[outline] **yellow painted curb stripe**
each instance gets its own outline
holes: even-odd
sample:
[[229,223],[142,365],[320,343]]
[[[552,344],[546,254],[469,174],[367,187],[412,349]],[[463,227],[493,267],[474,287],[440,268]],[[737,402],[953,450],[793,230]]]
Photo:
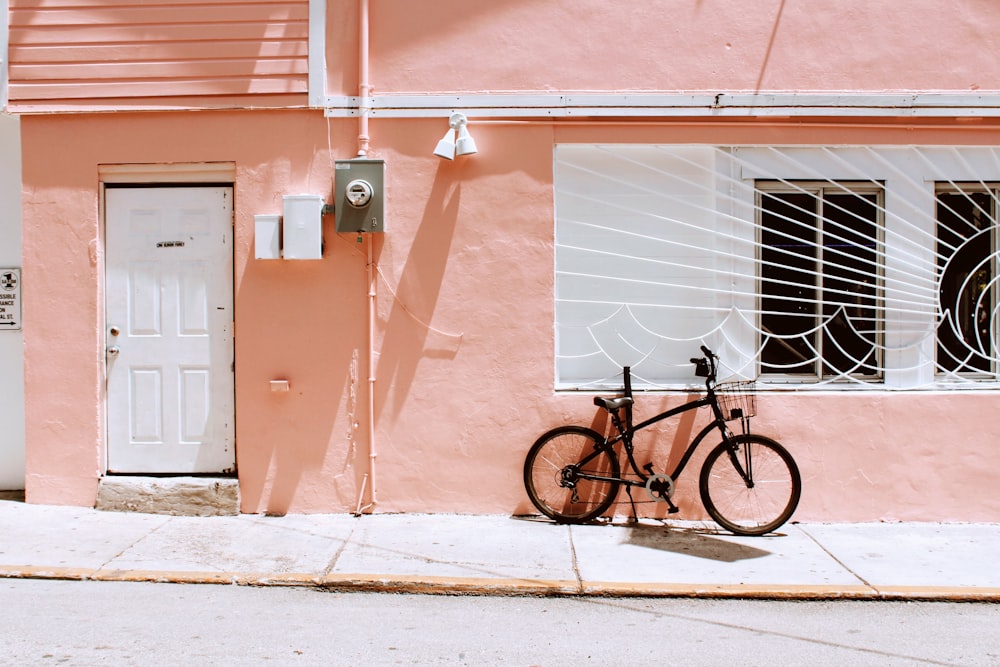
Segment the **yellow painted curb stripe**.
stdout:
[[332,590],[440,594],[599,596],[794,599],[887,599],[910,600],[1000,601],[1000,588],[965,586],[875,586],[853,585],[722,584],[603,582],[410,575],[276,573],[134,570],[17,565],[0,565],[0,578],[48,579],[133,582],[320,587]]

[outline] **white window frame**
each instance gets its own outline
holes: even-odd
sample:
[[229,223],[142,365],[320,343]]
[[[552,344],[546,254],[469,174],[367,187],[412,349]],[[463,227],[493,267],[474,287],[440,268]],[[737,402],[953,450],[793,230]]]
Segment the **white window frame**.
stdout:
[[[820,192],[824,202],[826,193],[872,195],[877,196],[875,251],[877,256],[884,256],[884,186],[880,183],[862,183],[840,181],[832,184],[826,181],[802,181],[786,182],[762,181],[755,184],[757,217],[755,222],[759,235],[763,235],[763,198],[768,193],[787,194]],[[824,365],[822,331],[816,333],[820,355],[813,363],[815,373],[792,373],[764,372],[762,359],[758,359],[758,372],[764,381],[777,384],[799,384],[832,378],[836,382],[836,376],[826,376],[821,372]],[[763,351],[763,318],[764,314],[763,257],[764,246],[762,240],[758,246],[758,324],[759,338],[758,349]],[[821,268],[813,288],[819,293],[819,300],[814,303],[813,317],[817,325],[822,318],[822,303],[825,279],[830,277]],[[876,294],[881,295],[884,289],[883,259],[878,258],[872,275]],[[869,375],[855,374],[849,376],[861,382],[878,383],[882,381],[882,372],[877,372]],[[879,333],[876,337],[876,363],[882,367],[883,334]],[[876,304],[877,319],[880,324],[884,322],[884,309]],[[822,223],[817,229],[818,234],[828,233]],[[820,250],[816,262],[821,262],[822,256]],[[824,219],[817,215],[819,222]],[[839,381],[847,381],[846,377]]]

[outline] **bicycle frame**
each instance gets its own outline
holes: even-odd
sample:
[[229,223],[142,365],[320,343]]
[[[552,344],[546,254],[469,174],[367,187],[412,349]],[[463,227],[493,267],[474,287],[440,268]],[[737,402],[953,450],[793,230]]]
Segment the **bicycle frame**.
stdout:
[[[643,486],[649,478],[641,470],[635,460],[633,436],[637,432],[654,424],[683,413],[713,404],[713,399],[706,396],[692,402],[671,409],[633,426],[626,425],[624,430],[619,429],[619,434],[613,438],[604,440],[607,446],[612,447],[619,442],[623,442],[630,466],[639,477],[641,481],[622,480],[623,483],[635,486]],[[669,473],[671,479],[676,480],[685,468],[699,445],[712,431],[718,429],[724,441],[729,441],[729,433],[724,421],[720,419],[715,419],[701,430],[691,441],[674,470]]]
[[[669,409],[635,425],[632,422],[632,404],[627,405],[624,409],[626,413],[624,424],[618,411],[608,410],[618,434],[611,438],[605,437],[604,442],[591,453],[576,464],[577,473],[580,478],[597,481],[617,481],[629,487],[644,487],[652,475],[651,464],[647,464],[647,470],[651,475],[645,475],[635,459],[633,438],[635,433],[654,424],[671,418],[689,411],[708,406],[712,407],[713,419],[692,439],[674,470],[669,473],[670,479],[676,481],[684,470],[702,441],[714,430],[718,430],[724,442],[730,445],[730,450],[734,465],[744,480],[750,479],[748,470],[740,464],[733,454],[732,435],[719,408],[714,389],[716,370],[714,357],[709,352],[710,371],[706,380],[706,394],[697,400]],[[618,442],[622,442],[631,469],[638,476],[639,480],[619,479],[579,472],[579,468],[583,467],[602,452],[612,450]],[[630,367],[623,367],[624,393],[626,397],[632,398]]]
[[[621,419],[616,413],[610,412],[618,434],[610,438],[605,438],[603,443],[592,453],[585,457],[577,464],[578,468],[583,467],[602,452],[612,449],[621,441],[630,466],[640,480],[619,479],[578,472],[580,478],[598,481],[619,481],[623,484],[635,487],[644,486],[649,478],[635,461],[633,437],[635,433],[656,423],[698,408],[713,405],[714,399],[708,395],[695,401],[670,409],[636,425],[631,425],[630,414],[627,418],[625,425],[621,424]],[[730,441],[730,434],[723,420],[716,415],[715,419],[707,425],[693,438],[673,471],[668,474],[675,481],[683,471],[701,442],[714,430],[719,430],[724,441]]]

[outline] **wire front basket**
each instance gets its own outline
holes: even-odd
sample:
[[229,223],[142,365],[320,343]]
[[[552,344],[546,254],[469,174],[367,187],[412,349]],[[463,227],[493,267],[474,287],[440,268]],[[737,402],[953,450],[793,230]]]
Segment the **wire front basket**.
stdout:
[[744,381],[721,383],[716,385],[715,390],[721,412],[724,420],[729,421],[737,419],[749,419],[757,414],[756,387],[755,380]]

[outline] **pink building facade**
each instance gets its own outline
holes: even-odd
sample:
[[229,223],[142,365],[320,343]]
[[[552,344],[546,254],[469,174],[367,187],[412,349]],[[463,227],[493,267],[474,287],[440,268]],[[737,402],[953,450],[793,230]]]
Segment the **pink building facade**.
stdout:
[[[732,377],[759,377],[761,413],[753,429],[784,442],[799,462],[805,486],[796,519],[817,521],[1000,521],[991,446],[1000,439],[999,346],[1000,70],[991,54],[1000,11],[983,2],[775,2],[542,2],[330,0],[171,7],[9,0],[8,111],[19,119],[23,213],[24,485],[27,502],[91,506],[107,476],[229,476],[239,480],[241,510],[250,513],[387,512],[530,513],[522,482],[523,456],[540,432],[564,422],[603,426],[590,395],[619,388],[622,364],[636,369],[641,415],[691,398],[698,382],[688,361],[704,343],[718,350]],[[478,152],[443,159],[433,154],[454,113],[464,113]],[[703,415],[648,441],[659,460],[679,456]],[[344,188],[355,174],[374,183],[375,218],[352,208]],[[702,517],[690,471],[676,494],[682,518]]]

